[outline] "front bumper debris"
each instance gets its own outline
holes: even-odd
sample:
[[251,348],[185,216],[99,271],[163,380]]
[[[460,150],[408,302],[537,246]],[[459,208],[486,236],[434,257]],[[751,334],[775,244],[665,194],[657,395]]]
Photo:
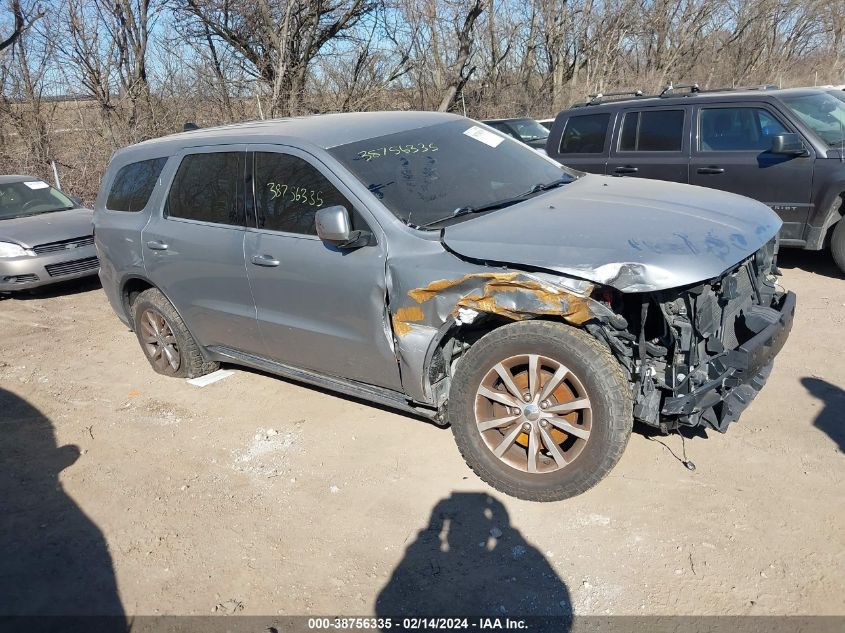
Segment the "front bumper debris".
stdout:
[[661,413],[667,416],[679,416],[679,422],[687,425],[704,423],[723,433],[729,424],[737,419],[764,385],[771,370],[773,360],[785,343],[793,325],[796,297],[793,292],[787,292],[781,300],[780,306],[761,319],[763,327],[748,340],[736,349],[727,351],[709,360],[711,375],[715,369],[716,376],[699,385],[689,393],[681,396],[666,398]]

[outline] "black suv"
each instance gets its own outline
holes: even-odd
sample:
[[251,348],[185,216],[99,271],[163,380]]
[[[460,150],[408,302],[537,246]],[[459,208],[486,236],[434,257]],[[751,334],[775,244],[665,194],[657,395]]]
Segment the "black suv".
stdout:
[[766,203],[784,219],[779,243],[815,251],[829,246],[838,265],[845,272],[845,222],[841,222],[845,189],[845,94],[841,90],[817,88],[781,89],[769,86],[745,89],[704,91],[693,86],[668,88],[655,97],[634,93],[591,96],[590,100],[559,113],[551,129],[546,148],[549,156],[568,166],[587,172],[682,182],[742,194]]

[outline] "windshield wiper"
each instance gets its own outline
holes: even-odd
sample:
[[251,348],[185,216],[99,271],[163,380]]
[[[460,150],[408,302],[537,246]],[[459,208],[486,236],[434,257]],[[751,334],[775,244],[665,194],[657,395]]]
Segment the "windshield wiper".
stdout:
[[455,209],[451,214],[416,227],[418,228],[426,228],[454,218],[501,208],[512,205],[525,200],[538,193],[572,182],[571,177],[566,176],[548,183],[539,183],[533,186],[531,189],[516,196],[485,205],[477,206],[466,206]]

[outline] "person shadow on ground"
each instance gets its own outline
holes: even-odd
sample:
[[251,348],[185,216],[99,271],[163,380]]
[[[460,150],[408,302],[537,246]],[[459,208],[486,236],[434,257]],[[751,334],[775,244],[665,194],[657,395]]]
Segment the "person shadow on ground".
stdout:
[[568,589],[544,556],[511,525],[507,511],[501,503],[488,494],[453,492],[450,497],[442,500],[432,510],[428,525],[419,532],[376,600],[375,611],[379,617],[449,617],[486,617],[563,616],[555,619],[555,631],[567,631],[570,627],[572,611]]
[[[60,472],[75,463],[80,453],[76,445],[57,446],[53,427],[49,419],[23,399],[0,387],[0,630],[41,631],[60,629],[64,631],[127,631],[127,624],[116,584],[112,563],[104,537],[97,527],[65,492],[58,478]],[[85,616],[70,618],[33,618],[29,616]],[[108,616],[104,618],[90,618],[86,616]]]
[[824,405],[823,409],[817,416],[814,422],[815,426],[827,434],[838,445],[840,452],[845,452],[845,390],[822,379],[811,377],[803,377],[801,382],[811,395],[822,401]]

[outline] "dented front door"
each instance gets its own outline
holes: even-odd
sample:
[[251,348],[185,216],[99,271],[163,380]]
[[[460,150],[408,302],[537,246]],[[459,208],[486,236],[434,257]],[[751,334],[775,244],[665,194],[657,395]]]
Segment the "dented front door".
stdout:
[[355,229],[372,230],[378,228],[354,195],[319,161],[302,151],[278,146],[255,146],[250,154],[252,196],[255,212],[254,225],[246,230],[245,259],[267,357],[286,364],[399,390],[401,386],[385,305],[385,239],[377,234],[371,245],[355,249],[341,249],[318,239],[314,226],[314,215],[318,209],[340,204],[349,209]]

